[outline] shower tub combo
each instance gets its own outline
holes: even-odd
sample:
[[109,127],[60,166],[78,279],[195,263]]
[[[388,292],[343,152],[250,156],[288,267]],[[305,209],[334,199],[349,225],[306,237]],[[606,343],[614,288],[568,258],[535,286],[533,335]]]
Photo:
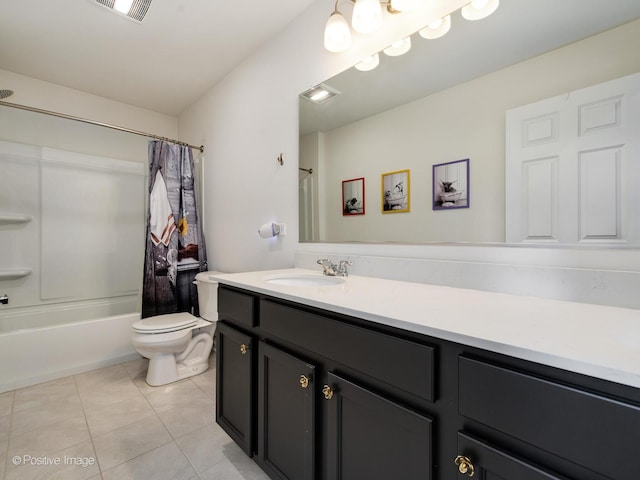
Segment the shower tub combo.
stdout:
[[0,303],[0,392],[14,389],[139,357],[131,344],[130,335],[133,322],[139,319],[140,291],[144,253],[145,197],[145,166],[141,163],[0,140],[0,191],[2,195],[0,209],[0,295],[8,298]]
[[0,393],[15,389],[98,368],[109,366],[120,362],[140,358],[130,342],[131,325],[140,318],[139,312],[97,317],[91,320],[69,321],[78,315],[91,316],[89,309],[93,310],[93,315],[105,315],[108,305],[103,304],[77,308],[51,306],[37,309],[27,309],[22,313],[0,316],[0,351],[4,360],[0,364]]

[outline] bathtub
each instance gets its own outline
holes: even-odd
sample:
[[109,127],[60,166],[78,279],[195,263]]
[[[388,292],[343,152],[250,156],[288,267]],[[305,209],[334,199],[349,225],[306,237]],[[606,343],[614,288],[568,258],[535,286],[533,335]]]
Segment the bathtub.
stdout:
[[[0,333],[0,393],[27,386],[115,364],[140,357],[131,344],[130,337],[132,323],[140,318],[140,313],[129,313],[70,323],[19,329]],[[55,309],[51,309],[49,317],[55,314]]]

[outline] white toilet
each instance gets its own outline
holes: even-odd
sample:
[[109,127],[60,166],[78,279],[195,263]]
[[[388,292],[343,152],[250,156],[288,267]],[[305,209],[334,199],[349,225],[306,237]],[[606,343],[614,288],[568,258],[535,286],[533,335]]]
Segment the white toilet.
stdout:
[[216,273],[211,271],[197,273],[195,282],[197,286],[200,318],[185,312],[154,316],[134,322],[131,336],[133,345],[140,354],[149,359],[146,381],[150,386],[158,386],[167,384],[202,373],[208,369],[208,361],[213,345],[213,337],[218,316],[217,311],[217,291],[218,283],[209,279],[209,275]]

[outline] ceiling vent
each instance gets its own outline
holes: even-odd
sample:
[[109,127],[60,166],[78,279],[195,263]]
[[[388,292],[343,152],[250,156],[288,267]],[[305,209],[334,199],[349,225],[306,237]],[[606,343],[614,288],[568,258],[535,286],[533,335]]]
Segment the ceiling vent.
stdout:
[[148,10],[152,0],[94,0],[99,4],[121,14],[139,22],[142,22]]
[[337,90],[324,84],[320,84],[313,87],[302,93],[301,96],[314,103],[322,103],[341,93]]

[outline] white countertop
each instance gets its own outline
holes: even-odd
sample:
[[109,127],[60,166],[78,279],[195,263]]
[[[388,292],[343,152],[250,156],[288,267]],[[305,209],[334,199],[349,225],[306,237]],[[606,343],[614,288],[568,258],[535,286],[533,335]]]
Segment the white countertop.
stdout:
[[294,273],[320,275],[318,271],[295,269],[278,270],[214,275],[210,276],[221,283],[284,299],[455,342],[635,387],[640,389],[640,310],[603,306],[448,287],[356,276],[349,276],[343,284],[328,286],[292,286],[278,285],[265,281],[270,277]]

